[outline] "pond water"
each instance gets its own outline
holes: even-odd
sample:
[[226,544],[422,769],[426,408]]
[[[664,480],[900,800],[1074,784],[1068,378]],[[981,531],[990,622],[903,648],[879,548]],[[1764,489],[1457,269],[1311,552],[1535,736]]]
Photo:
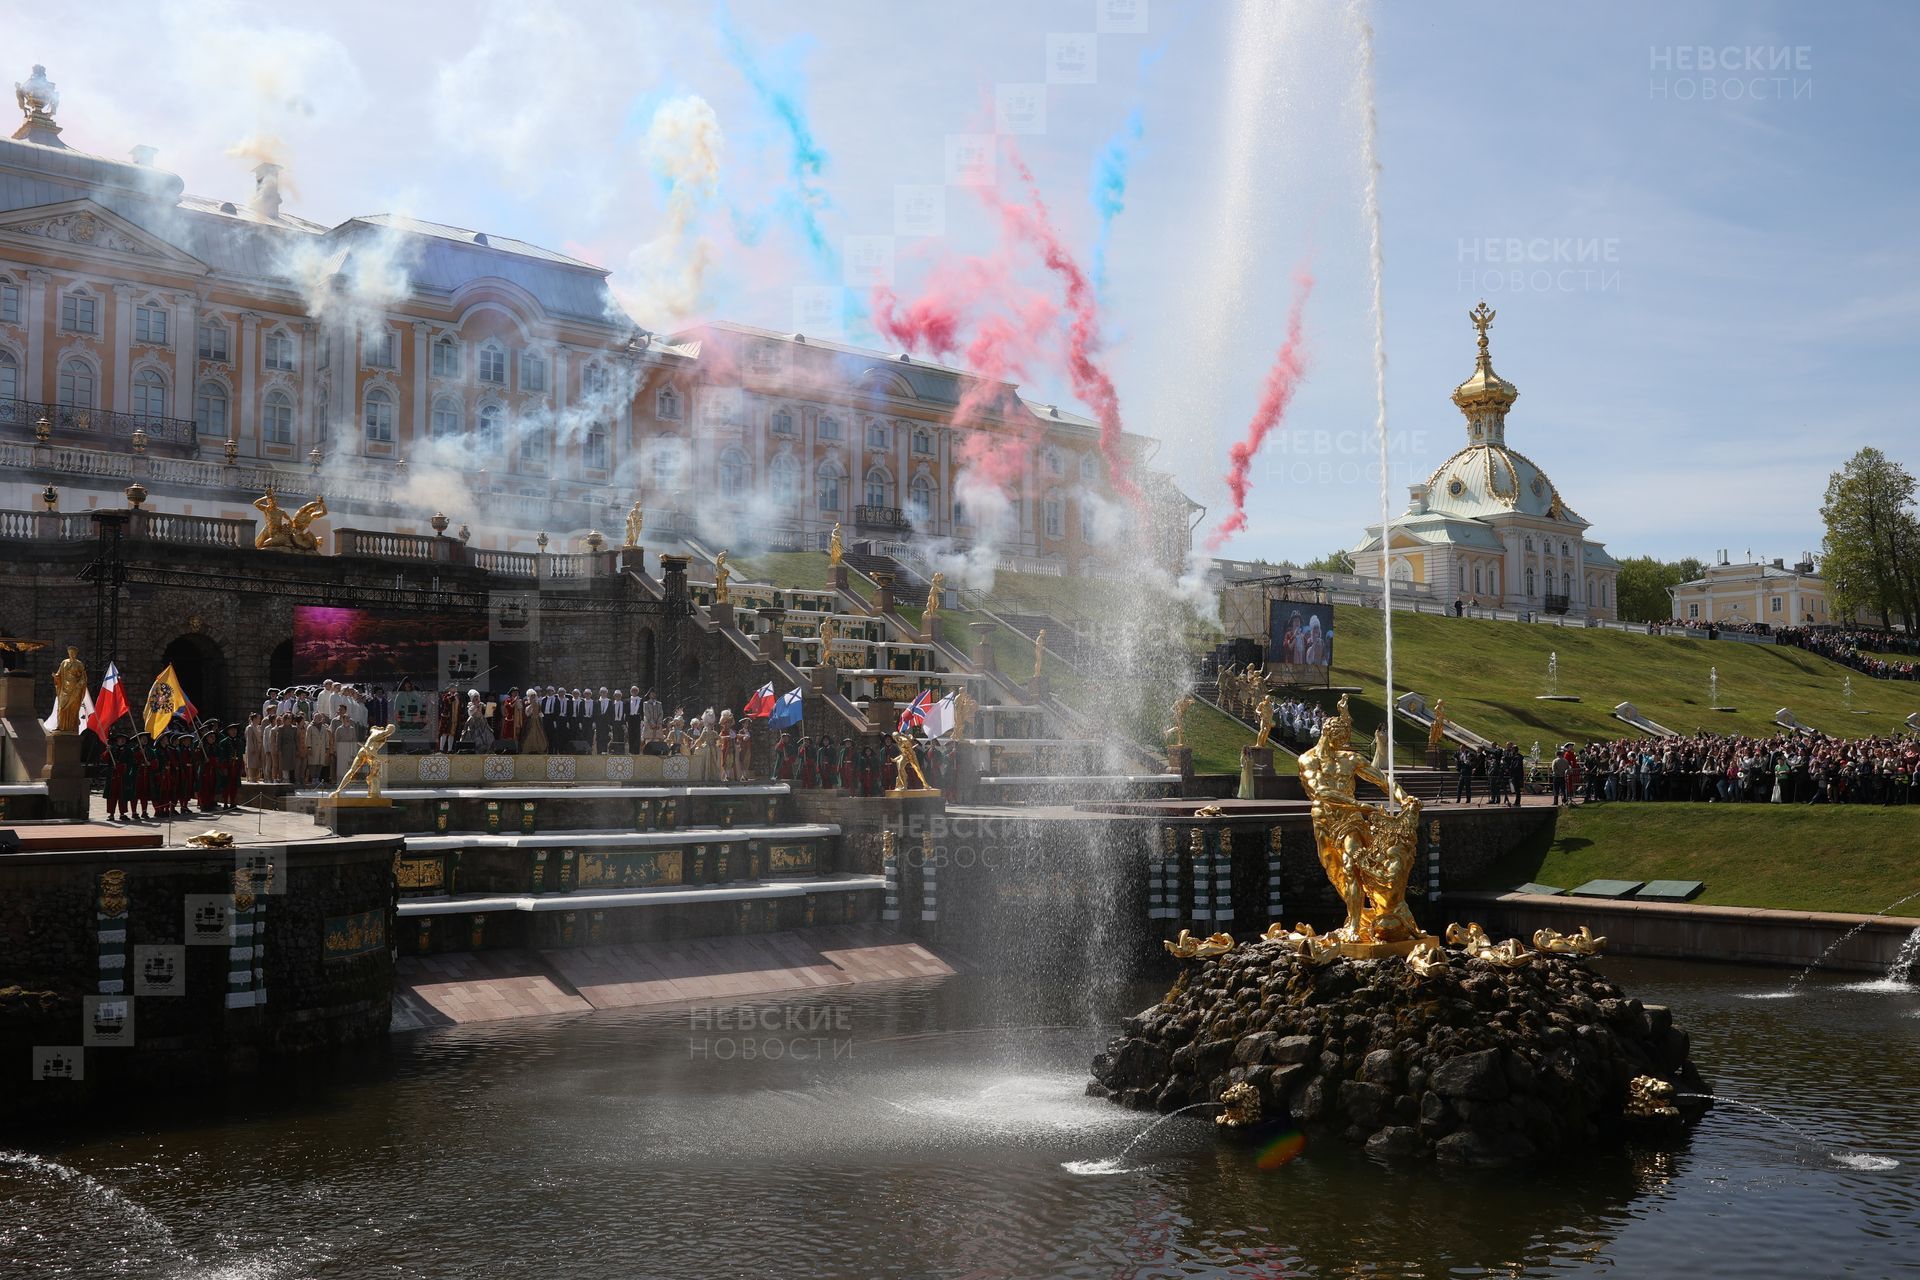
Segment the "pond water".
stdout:
[[697,1009],[525,1021],[396,1037],[378,1061],[290,1074],[209,1097],[156,1095],[138,1123],[103,1122],[89,1135],[0,1146],[0,1275],[231,1278],[418,1276],[696,1277],[760,1275],[966,1277],[1629,1275],[1891,1275],[1920,1267],[1920,1141],[1910,1120],[1920,1088],[1920,990],[1815,976],[1795,998],[1750,999],[1785,988],[1784,972],[1609,959],[1601,965],[1634,996],[1672,1006],[1714,1091],[1782,1118],[1722,1105],[1673,1153],[1611,1151],[1524,1173],[1385,1167],[1331,1139],[1312,1139],[1292,1162],[1264,1171],[1251,1151],[1217,1145],[1206,1118],[1176,1117],[1121,1153],[1154,1119],[1082,1096],[1088,1060],[1121,1016],[1155,999],[1158,988],[1127,988],[1090,1013],[1087,986],[984,975]]

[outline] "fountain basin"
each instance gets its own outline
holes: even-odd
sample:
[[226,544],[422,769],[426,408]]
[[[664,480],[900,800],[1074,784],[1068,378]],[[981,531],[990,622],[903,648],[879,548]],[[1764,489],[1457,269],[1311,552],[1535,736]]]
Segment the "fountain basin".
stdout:
[[1685,1092],[1704,1092],[1689,1057],[1690,1041],[1663,1006],[1642,1005],[1577,959],[1537,953],[1517,967],[1499,967],[1446,948],[1447,969],[1421,976],[1401,958],[1312,964],[1280,946],[1255,943],[1188,966],[1163,1001],[1125,1021],[1122,1033],[1094,1061],[1089,1093],[1134,1109],[1164,1111],[1219,1098],[1241,1082],[1258,1091],[1262,1117],[1288,1117],[1297,1127],[1336,1134],[1377,1154],[1485,1166],[1517,1163],[1594,1146],[1625,1132],[1629,1084],[1636,1076],[1654,1076]]

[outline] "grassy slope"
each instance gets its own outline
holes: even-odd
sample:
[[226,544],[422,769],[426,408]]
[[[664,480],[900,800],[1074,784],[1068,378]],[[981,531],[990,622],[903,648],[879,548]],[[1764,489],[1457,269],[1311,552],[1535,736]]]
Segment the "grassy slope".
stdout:
[[[1885,910],[1893,899],[1920,888],[1920,869],[1912,855],[1917,811],[1911,807],[1729,805],[1681,803],[1583,805],[1562,813],[1551,848],[1536,847],[1508,854],[1479,887],[1504,890],[1531,880],[1568,889],[1593,878],[1701,880],[1706,888],[1695,902],[1783,909],[1870,913]],[[1920,915],[1911,903],[1896,914]]]
[[[1395,688],[1445,698],[1450,715],[1493,739],[1550,745],[1558,741],[1624,736],[1626,727],[1610,715],[1615,703],[1631,700],[1650,719],[1685,734],[1703,726],[1722,731],[1769,732],[1776,709],[1789,706],[1803,722],[1827,732],[1855,735],[1888,731],[1920,707],[1920,683],[1870,680],[1799,648],[1644,636],[1605,630],[1395,614]],[[1356,719],[1367,732],[1378,718],[1381,689],[1381,618],[1377,610],[1337,607],[1334,684],[1359,685],[1371,714]],[[1583,698],[1579,703],[1542,702],[1549,652],[1559,653],[1559,692]],[[1708,710],[1708,671],[1718,666],[1720,702],[1738,707],[1732,713]],[[1842,700],[1842,679],[1854,675],[1854,709],[1870,714],[1848,715]]]

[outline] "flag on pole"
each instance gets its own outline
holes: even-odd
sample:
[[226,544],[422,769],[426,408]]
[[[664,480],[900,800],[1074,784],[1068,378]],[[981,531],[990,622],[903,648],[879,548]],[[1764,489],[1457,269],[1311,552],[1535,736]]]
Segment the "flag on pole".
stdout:
[[768,728],[773,729],[782,729],[801,723],[803,716],[803,697],[801,688],[797,687],[779,698],[768,718]]
[[927,739],[936,739],[953,730],[955,726],[955,693],[949,693],[947,696],[927,709],[922,722],[922,729]]
[[744,714],[750,718],[764,718],[770,716],[776,704],[776,700],[773,690],[773,683],[769,681],[754,692],[745,705]]
[[129,711],[129,705],[125,697],[117,665],[110,663],[101,684],[100,694],[87,718],[87,726],[102,742],[106,741],[113,725]]
[[898,726],[899,732],[905,732],[911,728],[923,724],[932,699],[931,690],[922,690],[916,698],[902,712]]
[[197,714],[187,697],[173,668],[170,663],[156,678],[148,693],[144,708],[145,725],[147,733],[156,738],[162,735],[176,714],[189,724]]
[[[82,728],[90,728],[95,705],[91,693],[83,690],[83,697],[79,717]],[[44,731],[51,733],[55,731],[59,713],[57,703],[55,707],[42,722]]]

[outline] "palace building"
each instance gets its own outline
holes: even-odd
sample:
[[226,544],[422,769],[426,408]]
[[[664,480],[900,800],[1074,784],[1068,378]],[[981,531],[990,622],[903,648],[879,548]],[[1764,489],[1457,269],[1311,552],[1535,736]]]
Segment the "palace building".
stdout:
[[[715,321],[671,334],[650,331],[616,304],[604,268],[512,238],[384,214],[323,226],[286,209],[278,165],[258,164],[245,201],[195,197],[142,146],[125,162],[75,151],[62,137],[56,89],[40,67],[16,91],[25,122],[0,148],[0,415],[0,509],[38,510],[49,496],[66,512],[121,504],[130,480],[144,488],[149,511],[245,518],[259,493],[324,494],[331,516],[316,527],[423,534],[437,509],[470,528],[475,547],[527,551],[545,534],[567,543],[595,529],[616,531],[632,501],[644,504],[648,545],[688,535],[793,549],[823,546],[832,527],[891,550],[915,531],[966,547],[990,538],[1009,557],[1055,571],[1096,565],[1107,479],[1095,421],[1021,399],[1011,384],[981,396],[967,371],[890,353]],[[957,491],[962,468],[954,412],[964,396],[1000,406],[972,429],[1021,440],[1029,461],[1019,491],[987,531]],[[1153,545],[1170,564],[1185,559],[1197,508],[1147,463],[1156,442],[1130,434],[1123,443],[1149,501]]]
[[1673,618],[1689,624],[1715,623],[1721,626],[1749,626],[1760,623],[1773,628],[1831,624],[1825,579],[1817,572],[1813,554],[1807,551],[1790,567],[1782,557],[1766,562],[1750,559],[1736,564],[1724,549],[1714,563],[1704,568],[1699,577],[1669,588]]
[[[1470,316],[1479,334],[1476,369],[1451,395],[1467,422],[1466,444],[1437,468],[1425,483],[1411,485],[1408,510],[1390,523],[1384,565],[1396,583],[1423,583],[1442,600],[1459,599],[1474,606],[1602,619],[1615,618],[1618,562],[1588,534],[1589,524],[1570,507],[1540,466],[1506,444],[1507,414],[1520,393],[1492,370],[1487,333],[1495,314],[1482,302]],[[1376,577],[1382,574],[1381,526],[1375,524],[1351,553],[1356,573]]]

